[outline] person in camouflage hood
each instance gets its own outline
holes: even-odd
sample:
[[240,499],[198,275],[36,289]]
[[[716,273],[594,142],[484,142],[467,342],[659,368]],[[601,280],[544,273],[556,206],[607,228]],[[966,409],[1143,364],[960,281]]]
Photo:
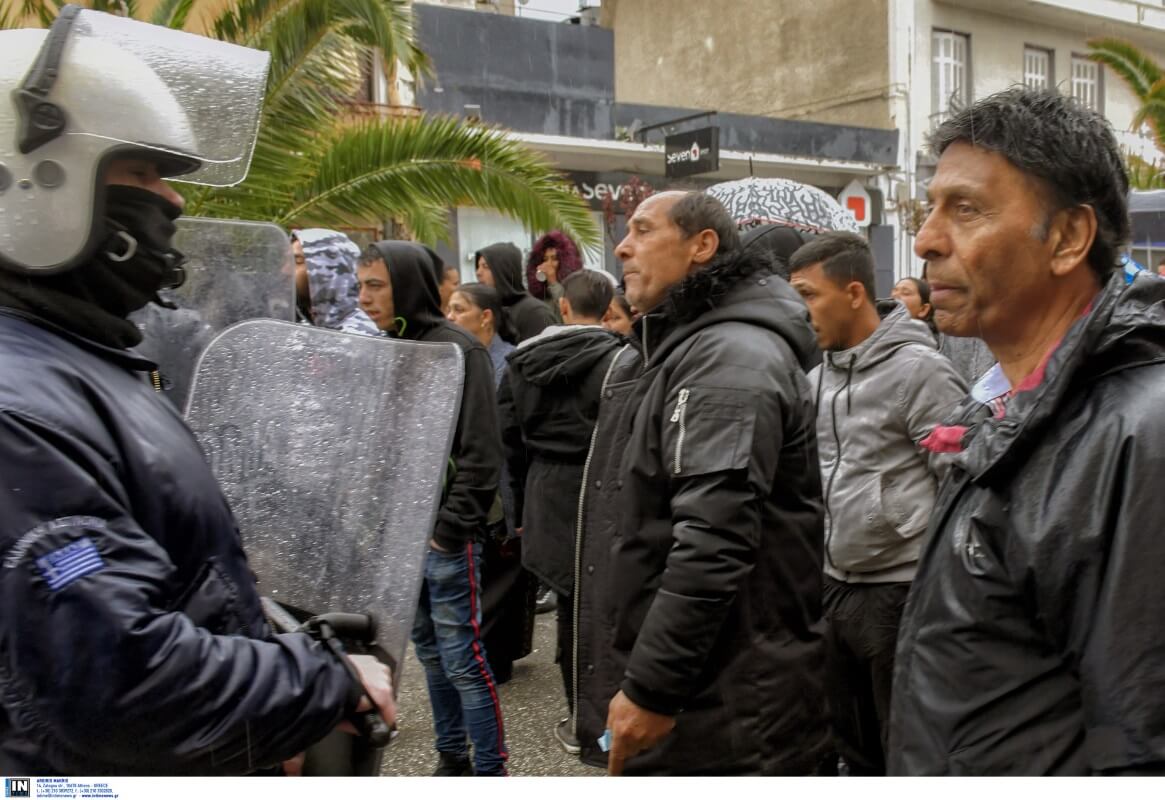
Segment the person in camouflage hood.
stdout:
[[311,319],[314,325],[344,332],[378,336],[380,332],[378,328],[358,305],[359,292],[356,274],[356,263],[360,255],[360,248],[344,234],[333,230],[313,228],[299,231],[295,234],[302,247],[307,273],[310,299]]

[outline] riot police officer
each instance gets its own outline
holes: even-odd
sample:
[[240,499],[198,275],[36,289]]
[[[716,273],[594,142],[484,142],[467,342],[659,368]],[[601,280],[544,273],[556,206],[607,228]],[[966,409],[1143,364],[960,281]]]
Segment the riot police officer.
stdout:
[[388,670],[370,657],[351,657],[362,682],[353,681],[344,665],[304,634],[273,635],[265,621],[234,518],[192,434],[174,408],[157,393],[155,366],[130,350],[141,335],[125,316],[182,279],[181,258],[170,242],[183,200],[167,179],[229,185],[246,175],[268,63],[265,53],[68,6],[51,30],[0,31],[0,107],[0,171],[0,603],[0,772],[7,774],[240,774],[276,767],[337,727],[371,696],[386,718],[394,714]]

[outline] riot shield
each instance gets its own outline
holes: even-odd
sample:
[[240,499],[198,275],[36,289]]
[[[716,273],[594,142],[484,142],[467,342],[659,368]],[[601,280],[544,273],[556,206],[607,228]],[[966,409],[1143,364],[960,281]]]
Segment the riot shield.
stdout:
[[173,246],[186,256],[187,279],[180,288],[159,293],[178,308],[168,309],[151,304],[130,316],[144,334],[138,351],[158,364],[167,389],[165,394],[180,409],[186,405],[197,359],[214,336],[233,324],[247,319],[270,318],[294,322],[294,263],[287,233],[274,224],[198,218],[179,218]]
[[239,322],[219,335],[201,355],[186,414],[237,517],[247,553],[263,595],[306,613],[344,612],[372,614],[376,627],[375,643],[386,655],[396,677],[411,632],[430,534],[434,526],[460,404],[464,368],[462,352],[454,345],[417,343],[363,336],[270,320]]

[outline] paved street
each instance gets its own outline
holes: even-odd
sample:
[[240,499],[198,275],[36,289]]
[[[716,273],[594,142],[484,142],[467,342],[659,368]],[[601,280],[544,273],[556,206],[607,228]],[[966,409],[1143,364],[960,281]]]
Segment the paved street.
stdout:
[[[533,653],[515,664],[512,679],[500,688],[511,774],[517,776],[599,776],[603,772],[582,765],[578,758],[565,754],[552,735],[553,727],[566,713],[559,671],[553,660],[555,631],[554,613],[537,616]],[[398,704],[400,734],[386,753],[382,771],[385,776],[430,776],[436,766],[431,716],[422,668],[409,647]]]

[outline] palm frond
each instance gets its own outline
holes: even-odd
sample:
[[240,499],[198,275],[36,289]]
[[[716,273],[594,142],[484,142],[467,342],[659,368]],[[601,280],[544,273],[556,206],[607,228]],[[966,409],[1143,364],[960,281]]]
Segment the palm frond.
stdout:
[[138,9],[136,0],[89,0],[88,6],[93,10],[129,18],[136,18]]
[[1130,188],[1140,190],[1156,190],[1165,188],[1165,172],[1157,162],[1150,162],[1136,155],[1122,149],[1128,174]]
[[16,29],[24,26],[22,23],[20,14],[18,14],[15,7],[5,7],[0,9],[0,30]]
[[1165,132],[1165,81],[1162,81],[1153,92],[1144,99],[1141,105],[1137,110],[1130,125],[1131,130],[1138,130],[1146,121],[1157,135],[1159,140]]
[[398,60],[416,75],[430,74],[432,70],[431,62],[417,42],[411,3],[400,0],[380,0],[371,4],[364,0],[336,0],[337,5],[345,9],[345,15],[354,22],[344,28],[344,32],[360,43],[378,49],[386,67],[386,73],[391,74],[393,63]]
[[298,0],[239,0],[228,4],[223,10],[209,25],[209,30],[212,37],[246,46],[256,46],[262,38],[267,25],[283,13],[292,13],[295,7],[299,5]]
[[[271,60],[263,117],[248,180],[233,188],[189,187],[184,190],[189,214],[349,226],[393,217],[423,241],[436,241],[447,235],[449,209],[463,204],[487,208],[515,217],[532,229],[560,228],[575,236],[585,248],[598,246],[601,235],[588,210],[544,160],[499,131],[464,126],[460,120],[438,118],[351,123],[350,100],[362,85],[362,67],[376,50],[390,75],[398,60],[420,78],[432,68],[417,42],[409,0],[231,0],[206,28],[214,38],[269,51]],[[55,19],[64,0],[21,0],[20,14],[0,13],[0,26],[31,15],[47,26]],[[151,15],[152,23],[176,28],[186,25],[196,0],[161,0]],[[139,0],[79,0],[92,7],[117,13],[137,13]]]
[[361,84],[362,48],[347,37],[333,31],[328,20],[321,20],[317,26],[284,32],[285,36],[271,43],[272,64],[265,101],[270,115],[281,119],[282,124],[315,130],[321,126],[330,127],[335,116],[345,108],[347,99],[355,95]]
[[311,180],[311,158],[307,157],[347,111],[347,99],[355,94],[361,82],[360,66],[365,48],[337,30],[342,22],[326,0],[305,0],[296,3],[279,0],[245,0],[227,8],[212,25],[218,37],[260,47],[272,54],[263,114],[248,181],[226,193],[221,190],[196,190],[186,202],[190,213],[221,215],[248,215],[256,219],[270,219],[292,203],[292,187]]
[[35,16],[42,27],[49,27],[58,15],[63,3],[52,0],[23,0],[19,17]]
[[490,209],[516,218],[535,231],[561,227],[585,246],[597,246],[601,235],[587,207],[572,193],[556,171],[526,147],[496,130],[468,127],[456,118],[421,118],[381,121],[341,127],[322,144],[314,181],[297,189],[295,202],[276,221],[286,225],[304,220],[337,225],[339,220],[401,218],[411,229],[446,229],[445,221],[433,219],[435,209],[467,205]]
[[194,0],[162,0],[155,9],[149,21],[153,24],[179,30],[184,27],[194,5]]
[[[0,27],[14,27],[22,21],[33,16],[42,27],[49,27],[54,22],[65,3],[63,0],[21,0],[18,14],[15,6],[5,9],[0,9]],[[138,0],[67,0],[77,5],[97,11],[130,18],[138,18]]]
[[[345,110],[347,100],[359,90],[362,77],[360,66],[366,61],[368,48],[343,31],[354,25],[345,8],[329,0],[243,0],[229,7],[212,25],[217,37],[268,51],[271,55],[266,102],[265,129],[276,119],[285,134],[293,130],[303,131],[300,138],[310,142],[321,131],[331,127],[335,117]],[[371,0],[348,0],[365,4]],[[294,142],[287,142],[294,152]]]
[[288,34],[289,29],[299,25],[310,28],[327,19],[333,30],[367,46],[379,48],[390,61],[398,58],[412,69],[425,70],[429,59],[418,47],[413,26],[411,5],[405,0],[235,0],[211,24],[212,35],[217,38],[252,47],[267,49]]
[[1132,44],[1116,38],[1103,37],[1089,40],[1089,58],[1108,67],[1127,83],[1137,97],[1143,99],[1148,95],[1152,86],[1163,78],[1160,68],[1151,57]]

